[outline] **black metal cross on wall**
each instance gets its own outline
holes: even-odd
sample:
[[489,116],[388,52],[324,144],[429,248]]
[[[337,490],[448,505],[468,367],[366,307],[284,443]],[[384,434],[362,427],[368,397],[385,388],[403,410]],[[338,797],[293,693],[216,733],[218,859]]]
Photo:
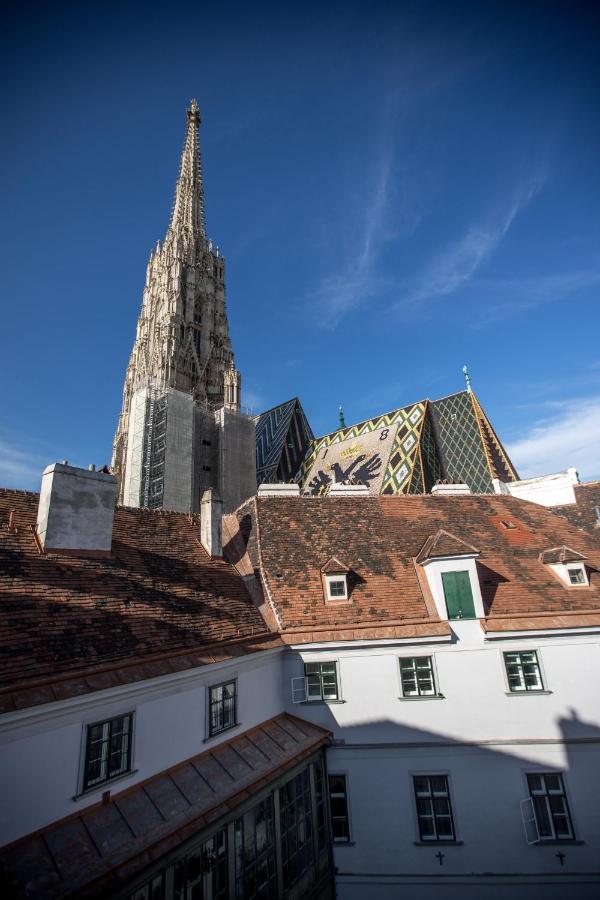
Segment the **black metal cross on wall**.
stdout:
[[564,866],[564,860],[566,856],[566,854],[561,851],[560,851],[555,854],[555,856],[559,859],[561,866]]
[[443,865],[443,860],[445,856],[441,851],[438,851],[437,855],[436,853],[436,858],[438,858],[440,866]]

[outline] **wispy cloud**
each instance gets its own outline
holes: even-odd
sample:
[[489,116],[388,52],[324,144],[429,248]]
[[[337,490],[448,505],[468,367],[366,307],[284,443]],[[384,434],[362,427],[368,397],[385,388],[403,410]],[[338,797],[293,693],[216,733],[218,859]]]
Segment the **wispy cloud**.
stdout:
[[526,434],[508,445],[508,451],[522,477],[532,477],[564,470],[574,465],[583,480],[600,478],[600,396],[585,398],[574,398],[553,404],[554,411],[546,417],[535,422]]
[[31,490],[39,489],[41,474],[48,462],[48,458],[25,450],[0,438],[0,486]]
[[391,172],[391,148],[386,140],[376,165],[376,179],[373,186],[369,186],[368,199],[360,211],[360,236],[358,250],[343,271],[326,276],[313,294],[311,301],[321,310],[322,324],[333,328],[344,314],[357,307],[379,290],[381,286],[381,279],[374,274],[374,266],[378,255],[377,246],[383,239],[387,217],[387,210]]
[[[525,276],[518,278],[507,278],[497,277],[492,280],[481,278],[477,279],[477,287],[485,292],[489,302],[478,305],[473,311],[470,323],[473,328],[485,327],[501,319],[532,310],[543,304],[548,304],[563,300],[581,291],[600,285],[600,259],[595,264],[579,269],[533,276]],[[494,294],[503,298],[493,303]]]
[[515,192],[510,205],[487,216],[484,222],[471,225],[460,239],[452,243],[440,253],[433,257],[419,278],[417,286],[396,304],[396,308],[417,304],[423,301],[451,294],[467,284],[490,258],[510,229],[518,215],[531,201],[541,189],[545,181],[545,174],[541,174],[518,188]]

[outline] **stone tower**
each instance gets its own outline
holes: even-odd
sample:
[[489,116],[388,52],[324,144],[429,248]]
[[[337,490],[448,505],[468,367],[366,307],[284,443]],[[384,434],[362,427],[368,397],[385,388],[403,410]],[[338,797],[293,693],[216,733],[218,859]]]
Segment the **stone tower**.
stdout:
[[113,469],[120,479],[119,502],[131,506],[161,507],[183,511],[199,511],[202,492],[210,487],[219,490],[227,512],[255,492],[255,438],[253,421],[241,412],[240,396],[241,378],[235,367],[225,304],[225,259],[206,237],[203,182],[199,144],[200,112],[194,99],[187,111],[187,128],[171,221],[163,243],[151,251],[135,340],[126,372],[122,408],[113,446]]

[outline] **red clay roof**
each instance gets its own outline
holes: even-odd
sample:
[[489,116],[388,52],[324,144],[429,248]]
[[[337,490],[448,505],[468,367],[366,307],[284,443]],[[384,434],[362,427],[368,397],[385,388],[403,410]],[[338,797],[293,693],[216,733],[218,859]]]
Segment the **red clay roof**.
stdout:
[[574,485],[575,504],[554,507],[554,511],[567,519],[570,523],[594,536],[596,545],[600,545],[600,481],[596,481]]
[[[184,514],[154,510],[116,508],[112,553],[108,558],[86,558],[52,552],[40,555],[32,530],[37,514],[38,494],[0,489],[0,711],[28,706],[180,670],[255,651],[279,642],[275,635],[269,635],[261,613],[251,601],[240,574],[224,559],[211,559],[199,542],[199,521]],[[14,530],[7,526],[13,510]]]
[[[418,578],[415,560],[429,535],[445,530],[481,551],[477,563],[486,615],[513,619],[538,614],[600,613],[600,554],[589,537],[546,508],[508,496],[424,496],[305,498],[301,500],[271,497],[253,498],[236,511],[253,565],[260,569],[266,592],[282,623],[284,640],[342,639],[344,633],[351,639],[362,636],[412,636],[415,626],[420,635],[443,633],[449,626],[440,622],[431,603],[427,603]],[[537,557],[544,549],[564,543],[587,556],[590,562],[590,587],[573,589],[562,585]],[[322,559],[337,555],[349,565],[350,603],[333,607],[324,601],[321,580]],[[518,526],[514,528],[497,527],[505,519]]]
[[556,563],[563,563],[587,560],[586,556],[565,545],[550,548],[541,552],[539,557],[541,562],[545,564]]
[[417,563],[422,563],[430,559],[467,555],[479,554],[479,550],[456,536],[444,530],[440,530],[435,534],[431,535],[425,542],[416,559]]
[[294,716],[282,714],[268,721],[145,781],[112,796],[109,803],[88,807],[5,848],[0,855],[15,900],[33,896],[49,900],[70,896],[93,898],[110,898],[122,885],[173,847],[233,811],[235,805],[282,774],[328,741],[331,732]]
[[338,574],[347,573],[349,570],[349,566],[342,562],[337,557],[331,556],[321,568],[321,572],[324,574]]

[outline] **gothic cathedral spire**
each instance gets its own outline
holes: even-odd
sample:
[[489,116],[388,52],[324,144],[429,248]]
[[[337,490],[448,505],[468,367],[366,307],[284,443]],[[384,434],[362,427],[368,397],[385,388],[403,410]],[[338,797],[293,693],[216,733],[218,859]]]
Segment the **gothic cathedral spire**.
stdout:
[[195,236],[206,239],[204,195],[201,160],[199,145],[199,126],[201,121],[198,103],[193,99],[187,111],[187,129],[177,185],[170,230],[185,235],[191,241]]
[[[120,502],[134,506],[161,506],[188,511],[199,508],[199,488],[214,486],[197,473],[214,470],[212,464],[199,465],[197,453],[199,415],[210,417],[225,406],[232,415],[240,409],[240,377],[235,368],[225,301],[225,262],[206,235],[203,182],[199,141],[200,112],[194,99],[187,110],[187,127],[171,221],[162,246],[159,241],[149,258],[140,316],[125,378],[122,409],[114,441],[113,468],[120,478]],[[177,432],[180,444],[169,447],[168,434]],[[190,471],[181,472],[182,459],[190,459]],[[212,440],[205,436],[203,444],[212,446]],[[187,444],[181,444],[182,434]]]

